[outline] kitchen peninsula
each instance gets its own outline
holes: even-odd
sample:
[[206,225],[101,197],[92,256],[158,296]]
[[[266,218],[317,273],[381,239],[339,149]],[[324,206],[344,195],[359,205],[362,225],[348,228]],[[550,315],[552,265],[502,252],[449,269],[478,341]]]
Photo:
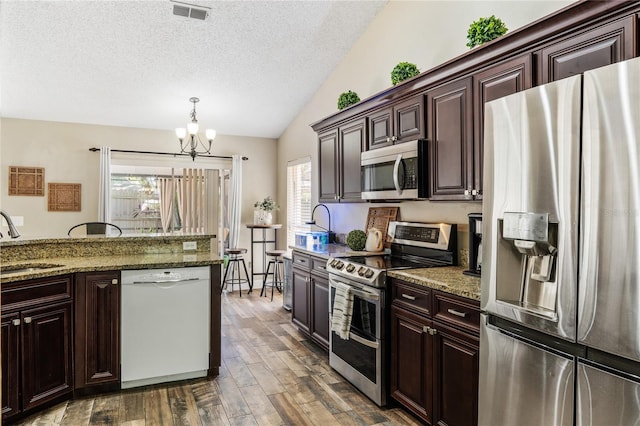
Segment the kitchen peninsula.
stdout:
[[[2,405],[3,421],[13,420],[74,396],[116,390],[121,388],[121,314],[123,305],[121,271],[137,270],[146,271],[192,271],[198,267],[207,269],[209,280],[207,292],[210,296],[207,328],[209,335],[208,366],[204,372],[209,376],[218,376],[220,364],[220,292],[222,260],[211,249],[216,235],[181,235],[177,236],[149,236],[102,238],[73,238],[0,241],[0,288],[2,299]],[[142,308],[155,309],[150,296]]]

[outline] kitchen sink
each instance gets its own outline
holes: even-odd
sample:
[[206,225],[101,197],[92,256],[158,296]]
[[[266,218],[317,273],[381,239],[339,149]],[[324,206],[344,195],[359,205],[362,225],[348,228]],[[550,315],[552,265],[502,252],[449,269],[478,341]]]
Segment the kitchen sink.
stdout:
[[34,263],[30,263],[26,264],[20,264],[0,267],[0,275],[4,275],[22,273],[36,272],[42,270],[57,268],[63,266],[58,264]]

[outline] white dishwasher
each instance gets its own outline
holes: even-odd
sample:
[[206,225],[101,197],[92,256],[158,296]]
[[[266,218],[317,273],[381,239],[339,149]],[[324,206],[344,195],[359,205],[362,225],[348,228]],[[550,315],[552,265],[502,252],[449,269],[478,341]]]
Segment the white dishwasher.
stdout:
[[165,382],[206,376],[209,367],[210,333],[210,267],[199,267],[167,269],[123,270],[121,276],[122,287],[121,314],[121,372],[123,389]]

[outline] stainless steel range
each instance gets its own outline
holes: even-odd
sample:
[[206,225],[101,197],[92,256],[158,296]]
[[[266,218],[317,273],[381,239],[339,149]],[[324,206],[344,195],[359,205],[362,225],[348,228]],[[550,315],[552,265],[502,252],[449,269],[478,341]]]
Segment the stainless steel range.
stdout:
[[342,338],[336,330],[331,330],[329,341],[330,346],[329,361],[331,366],[377,404],[381,406],[386,405],[388,374],[388,353],[389,315],[390,299],[388,289],[387,270],[447,266],[457,265],[457,227],[453,224],[433,224],[402,222],[390,222],[388,232],[392,239],[391,249],[382,255],[341,258],[328,258],[326,269],[329,273],[330,295],[330,315],[333,315],[337,289],[348,289],[349,297],[352,297],[351,320],[346,339]]

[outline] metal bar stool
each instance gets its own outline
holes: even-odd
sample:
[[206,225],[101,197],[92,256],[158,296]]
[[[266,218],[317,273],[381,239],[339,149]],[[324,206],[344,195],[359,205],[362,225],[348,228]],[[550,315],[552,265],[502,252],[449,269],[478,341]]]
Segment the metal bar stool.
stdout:
[[[245,281],[249,286],[248,294],[252,293],[252,285],[242,254],[246,253],[248,249],[240,248],[232,248],[230,249],[225,249],[225,253],[229,256],[228,264],[223,277],[223,289],[225,289],[229,283],[231,286],[231,292],[233,292],[233,286],[237,283],[239,287],[239,293],[241,298],[241,286]],[[240,263],[242,264],[246,278],[241,278]],[[231,274],[229,279],[226,277],[231,269]]]
[[[263,281],[263,284],[260,296],[266,296],[266,288],[271,286],[271,300],[273,302],[274,288],[277,288],[279,292],[282,292],[284,281],[284,268],[283,255],[287,252],[282,250],[269,250],[265,251],[265,255],[270,258],[268,263]],[[271,281],[266,280],[269,278],[271,266],[273,265],[273,270],[271,273]]]

